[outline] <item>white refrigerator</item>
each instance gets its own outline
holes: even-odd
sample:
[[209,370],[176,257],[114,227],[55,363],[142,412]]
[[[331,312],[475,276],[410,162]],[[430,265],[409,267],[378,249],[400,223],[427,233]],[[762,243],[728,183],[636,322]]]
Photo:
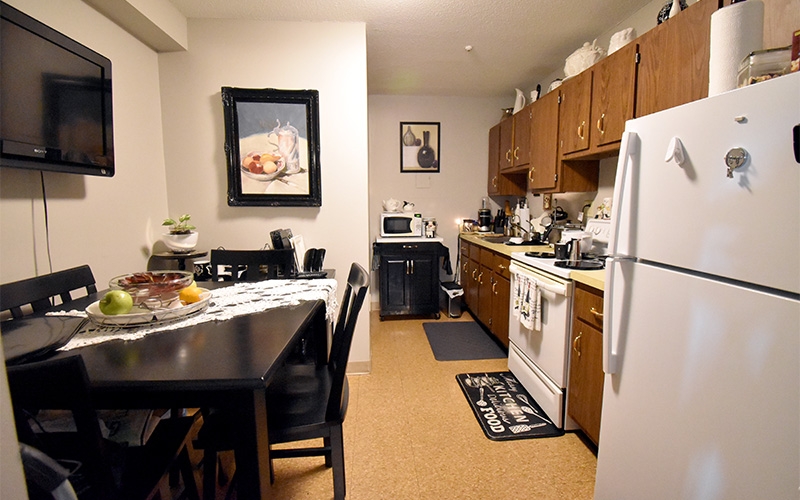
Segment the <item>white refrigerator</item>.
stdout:
[[800,165],[795,156],[796,127],[800,122],[800,72],[629,121],[622,142],[615,186],[611,236],[606,271],[604,323],[604,393],[595,490],[596,500],[657,499],[798,499],[800,495]]

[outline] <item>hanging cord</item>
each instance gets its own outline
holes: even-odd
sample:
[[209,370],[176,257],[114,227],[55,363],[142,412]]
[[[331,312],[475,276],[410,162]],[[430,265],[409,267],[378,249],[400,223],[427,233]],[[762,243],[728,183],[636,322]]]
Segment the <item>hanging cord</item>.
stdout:
[[52,259],[50,245],[49,218],[46,191],[43,171],[40,170],[41,189],[42,195],[44,215],[46,246],[46,250],[48,261],[49,273],[53,273]]

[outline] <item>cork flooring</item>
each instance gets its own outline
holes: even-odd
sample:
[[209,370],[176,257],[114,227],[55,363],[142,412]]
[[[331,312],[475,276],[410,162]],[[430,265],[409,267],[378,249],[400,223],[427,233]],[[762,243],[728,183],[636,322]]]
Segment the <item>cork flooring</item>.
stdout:
[[[561,437],[500,442],[491,441],[484,436],[455,379],[456,373],[507,370],[506,359],[436,362],[427,342],[422,323],[429,320],[379,320],[377,312],[371,312],[372,373],[365,375],[349,375],[350,404],[344,426],[347,496],[348,500],[406,499],[481,499],[498,497],[575,500],[592,498],[597,458],[576,433],[570,432]],[[332,476],[321,458],[275,460],[274,495],[281,499],[332,499]],[[470,319],[465,313],[460,320]],[[438,321],[453,321],[444,317]]]

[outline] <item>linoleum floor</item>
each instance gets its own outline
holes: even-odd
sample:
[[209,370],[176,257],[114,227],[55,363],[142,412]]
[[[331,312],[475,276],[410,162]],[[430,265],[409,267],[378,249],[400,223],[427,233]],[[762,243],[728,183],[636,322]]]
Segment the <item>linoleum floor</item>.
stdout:
[[[381,321],[374,310],[370,316],[372,372],[365,375],[349,375],[350,403],[344,426],[347,496],[348,500],[405,499],[446,499],[527,498],[541,500],[592,499],[597,458],[575,432],[568,432],[563,437],[496,442],[485,437],[455,379],[457,373],[507,370],[506,359],[438,362],[434,359],[421,323],[433,319],[391,320]],[[288,499],[332,499],[332,476],[321,458],[275,460],[275,498]],[[460,320],[471,319],[466,312]],[[439,321],[454,321],[443,316]]]

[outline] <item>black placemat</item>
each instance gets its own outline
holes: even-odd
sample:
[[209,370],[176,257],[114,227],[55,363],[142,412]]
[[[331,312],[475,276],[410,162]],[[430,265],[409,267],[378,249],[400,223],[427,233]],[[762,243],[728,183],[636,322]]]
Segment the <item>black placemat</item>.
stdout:
[[423,327],[436,360],[443,361],[489,359],[507,358],[507,354],[500,347],[479,324],[473,321],[460,321],[458,322],[431,322],[423,323]]
[[456,378],[472,409],[486,437],[492,440],[505,440],[534,438],[555,437],[563,435],[563,429],[557,428],[511,372],[486,372],[482,373],[473,373],[457,374]]

